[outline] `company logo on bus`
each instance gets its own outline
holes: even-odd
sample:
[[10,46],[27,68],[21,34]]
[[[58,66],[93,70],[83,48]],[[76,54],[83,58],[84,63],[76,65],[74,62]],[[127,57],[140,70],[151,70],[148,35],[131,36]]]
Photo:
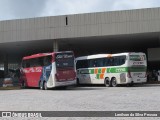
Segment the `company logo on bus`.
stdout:
[[72,55],[65,54],[61,55],[60,54],[56,56],[57,59],[68,58],[72,58],[74,56]]
[[126,68],[117,68],[116,71],[117,73],[121,72],[125,72],[126,70]]
[[38,72],[42,72],[42,69],[40,68],[31,68],[27,69],[23,69],[24,74],[25,73]]
[[133,65],[143,65],[145,63],[143,62],[133,62]]

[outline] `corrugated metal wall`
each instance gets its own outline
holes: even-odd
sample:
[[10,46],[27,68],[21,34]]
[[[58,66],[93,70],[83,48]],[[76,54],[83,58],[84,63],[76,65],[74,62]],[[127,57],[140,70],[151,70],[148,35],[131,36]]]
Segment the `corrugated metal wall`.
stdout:
[[[113,35],[128,34],[144,33],[153,32],[160,32],[160,8],[152,8],[148,9],[130,10],[120,11],[102,12],[98,13],[94,13],[82,14],[58,16],[50,17],[34,18],[18,20],[13,20],[1,21],[0,24],[0,43],[10,42],[21,41],[35,40],[54,39],[69,38],[80,37],[101,36]],[[66,26],[66,16],[68,20],[68,24]]]

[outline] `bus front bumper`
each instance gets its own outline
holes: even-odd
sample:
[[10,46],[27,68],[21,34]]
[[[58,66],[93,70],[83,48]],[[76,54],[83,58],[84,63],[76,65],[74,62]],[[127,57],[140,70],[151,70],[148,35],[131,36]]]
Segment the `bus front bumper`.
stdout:
[[62,82],[64,81],[58,82],[59,81],[55,82],[55,87],[62,86],[66,86],[75,85],[76,84],[76,80],[69,80],[71,81],[66,81]]
[[127,83],[146,83],[147,82],[147,78],[128,78],[126,82]]

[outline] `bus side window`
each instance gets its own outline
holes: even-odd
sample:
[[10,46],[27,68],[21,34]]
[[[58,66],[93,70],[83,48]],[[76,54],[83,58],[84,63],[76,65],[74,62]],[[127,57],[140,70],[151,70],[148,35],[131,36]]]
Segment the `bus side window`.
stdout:
[[30,67],[36,67],[40,66],[39,63],[38,59],[39,60],[38,58],[33,58],[35,59],[31,59],[31,62]]
[[104,66],[111,66],[109,65],[110,63],[110,62],[109,58],[104,58]]
[[76,69],[82,68],[80,67],[82,66],[80,61],[77,61],[76,64]]
[[89,65],[88,67],[96,67],[97,65],[97,61],[94,59],[90,59],[89,61],[88,59]]
[[113,66],[118,66],[119,64],[119,58],[118,57],[114,57]]
[[47,66],[51,64],[51,56],[46,56],[45,58],[44,56],[43,62],[44,66]]
[[43,61],[43,57],[39,57],[41,58],[38,58],[38,61],[40,66],[44,66]]
[[126,56],[121,56],[119,60],[119,65],[121,65],[125,64],[126,58]]
[[88,68],[88,60],[83,60],[83,68]]
[[98,67],[98,64],[96,59],[92,61],[94,61],[93,67]]
[[77,61],[76,65],[76,69],[84,68],[88,68],[88,61],[86,60],[81,60]]
[[105,59],[103,58],[98,58],[97,61],[97,67],[103,67],[105,64]]
[[30,66],[30,64],[27,60],[26,67],[27,68],[31,67]]
[[125,63],[125,59],[121,58],[123,59],[120,59],[120,65],[123,65]]
[[109,58],[109,66],[113,66],[114,64],[114,59],[113,58]]

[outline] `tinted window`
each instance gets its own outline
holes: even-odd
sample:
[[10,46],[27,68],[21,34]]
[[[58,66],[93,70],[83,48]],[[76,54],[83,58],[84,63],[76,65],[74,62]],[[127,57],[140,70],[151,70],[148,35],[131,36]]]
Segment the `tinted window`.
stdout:
[[28,60],[30,61],[30,67],[36,67],[41,66],[40,61],[39,63],[39,58],[34,58],[36,59],[32,59]]
[[42,61],[43,61],[43,65],[41,66],[49,66],[51,64],[52,60],[52,56],[48,56],[44,57]]
[[25,68],[29,68],[30,66],[30,60],[24,60],[22,63],[22,67]]
[[88,67],[97,67],[97,60],[95,59],[89,59],[88,62]]
[[119,66],[125,64],[126,58],[126,56],[119,56],[115,57],[111,57],[107,58],[108,57],[104,58],[98,58],[94,59],[82,60],[77,61],[76,67],[77,69],[82,68],[97,67],[112,66]]
[[76,65],[76,69],[83,68],[88,68],[88,60],[80,60],[78,61],[77,61]]
[[46,66],[50,65],[52,60],[52,56],[47,56],[43,57],[36,58],[25,60],[22,62],[22,67],[24,68],[35,67]]
[[97,67],[103,67],[105,64],[105,58],[98,58],[100,59],[96,59],[97,63]]
[[116,66],[123,65],[124,64],[126,60],[126,56],[116,56],[118,57],[113,57],[113,65]]

